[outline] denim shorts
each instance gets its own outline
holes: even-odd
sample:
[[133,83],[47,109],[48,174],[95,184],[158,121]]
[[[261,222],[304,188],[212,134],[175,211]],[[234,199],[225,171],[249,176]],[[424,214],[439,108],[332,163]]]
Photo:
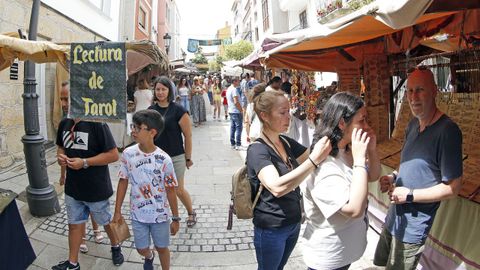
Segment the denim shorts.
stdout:
[[65,194],[65,202],[69,224],[79,224],[86,223],[88,220],[89,214],[91,214],[93,219],[100,225],[104,226],[111,222],[112,216],[110,209],[110,204],[108,199],[103,201],[95,202],[91,202],[79,201]]
[[170,222],[166,221],[161,223],[145,223],[134,220],[132,220],[132,227],[134,239],[135,247],[138,249],[144,249],[150,247],[150,238],[153,238],[153,243],[156,248],[165,248],[169,246],[170,234]]

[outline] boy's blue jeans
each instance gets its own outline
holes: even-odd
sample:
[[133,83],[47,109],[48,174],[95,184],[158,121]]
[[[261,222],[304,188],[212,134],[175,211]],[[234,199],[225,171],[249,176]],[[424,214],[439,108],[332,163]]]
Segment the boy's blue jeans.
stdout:
[[258,270],[281,270],[283,269],[297,242],[300,230],[300,223],[297,223],[279,228],[271,228],[265,229],[254,226],[254,243],[258,265]]
[[241,146],[241,137],[243,126],[243,118],[242,114],[238,113],[230,113],[230,140],[231,146]]

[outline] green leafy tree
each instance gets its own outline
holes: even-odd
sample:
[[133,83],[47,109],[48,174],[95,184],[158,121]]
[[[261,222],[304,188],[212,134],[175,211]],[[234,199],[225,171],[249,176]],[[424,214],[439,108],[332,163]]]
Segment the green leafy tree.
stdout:
[[194,55],[194,58],[190,61],[196,64],[206,64],[209,62],[203,54],[202,49],[200,46],[197,51]]
[[222,66],[223,68],[223,63],[224,59],[221,55],[217,55],[215,59],[208,62],[209,67],[209,71],[212,72],[217,72],[221,71]]
[[244,58],[250,54],[253,50],[253,46],[250,42],[243,40],[241,40],[233,44],[225,46],[225,56],[226,60],[240,60]]

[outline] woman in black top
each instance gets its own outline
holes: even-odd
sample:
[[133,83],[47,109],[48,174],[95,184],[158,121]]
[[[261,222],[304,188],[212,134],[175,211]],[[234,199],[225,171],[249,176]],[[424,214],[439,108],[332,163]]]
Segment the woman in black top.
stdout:
[[280,134],[286,132],[290,123],[289,102],[281,92],[273,91],[258,93],[254,98],[254,109],[263,126],[260,138],[250,146],[247,152],[247,168],[252,187],[252,201],[260,186],[265,186],[254,209],[254,242],[258,264],[258,269],[283,269],[297,241],[300,229],[301,213],[301,197],[298,186],[328,155],[331,149],[329,140],[324,136],[313,148],[312,153],[306,148],[294,140]]
[[[196,222],[196,214],[193,208],[191,198],[189,194],[184,187],[184,177],[185,169],[190,167],[194,164],[191,158],[192,150],[192,138],[190,117],[186,109],[174,102],[174,94],[172,86],[173,85],[167,77],[163,76],[155,80],[154,85],[154,102],[156,103],[148,108],[158,111],[163,116],[165,123],[165,129],[155,138],[155,144],[169,155],[172,159],[178,183],[176,191],[177,196],[185,207],[188,213],[187,226],[192,227]],[[184,136],[185,142],[183,140]]]

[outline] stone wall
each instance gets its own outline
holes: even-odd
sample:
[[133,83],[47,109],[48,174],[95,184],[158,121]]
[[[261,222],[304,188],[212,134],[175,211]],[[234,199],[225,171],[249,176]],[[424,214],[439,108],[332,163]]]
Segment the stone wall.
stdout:
[[[16,160],[20,160],[24,158],[21,137],[25,134],[24,130],[23,101],[22,97],[23,89],[23,62],[19,62],[19,80],[9,80],[9,68],[0,72],[0,169],[12,165]],[[92,42],[105,39],[92,31],[67,18],[61,14],[47,6],[41,4],[38,28],[38,40],[47,40],[57,43],[80,42]],[[26,34],[28,30],[32,4],[32,0],[12,0],[8,1],[2,1],[0,8],[0,33],[17,32],[19,28]],[[52,119],[54,99],[56,66],[53,62],[45,65],[45,91],[46,95],[45,102],[48,138],[44,139],[51,141],[55,141],[55,129],[52,123]]]

